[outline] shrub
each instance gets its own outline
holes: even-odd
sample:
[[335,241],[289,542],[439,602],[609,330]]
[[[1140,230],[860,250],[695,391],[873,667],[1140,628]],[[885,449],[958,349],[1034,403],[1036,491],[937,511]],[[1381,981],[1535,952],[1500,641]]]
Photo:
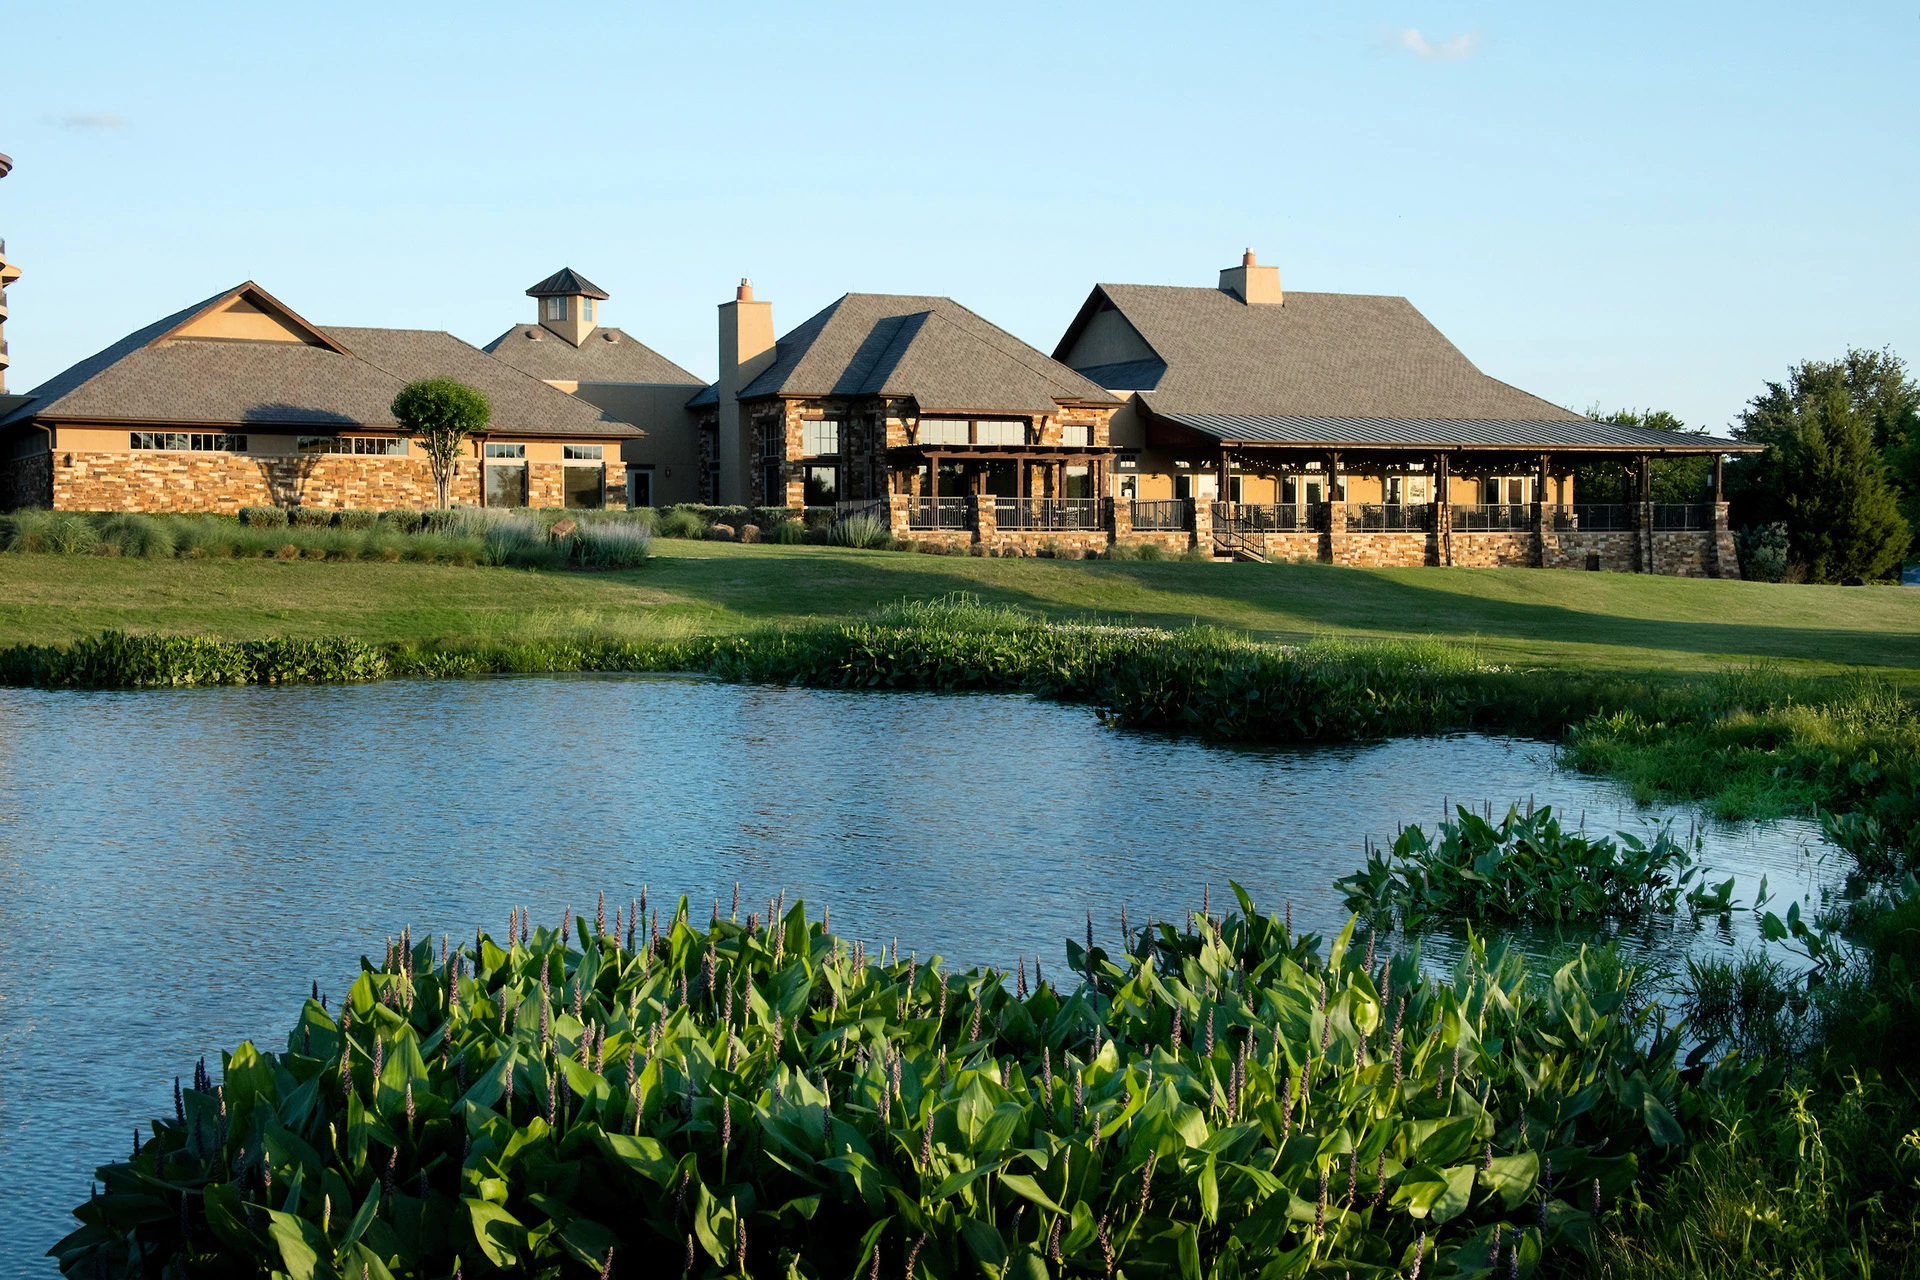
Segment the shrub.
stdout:
[[697,512],[686,506],[677,506],[668,510],[658,521],[657,532],[664,537],[683,539],[700,539],[706,536],[708,524]]
[[254,528],[281,528],[288,526],[288,514],[286,510],[273,506],[249,506],[241,509],[240,516],[241,524]]
[[[1411,957],[1364,955],[1349,927],[1329,948],[1250,908],[1242,916],[1122,932],[1120,952],[1068,942],[1063,985],[999,972],[877,957],[832,935],[798,903],[773,921],[694,928],[683,898],[657,948],[580,921],[518,941],[478,936],[441,965],[429,940],[365,962],[334,1009],[306,1000],[284,1043],[267,1052],[243,1042],[150,1128],[138,1154],[102,1166],[105,1193],[76,1207],[79,1229],[53,1247],[68,1274],[186,1271],[252,1272],[450,1274],[461,1260],[547,1276],[678,1261],[683,1237],[700,1274],[809,1277],[993,1274],[1186,1276],[1488,1274],[1497,1239],[1531,1275],[1547,1253],[1560,1268],[1590,1235],[1593,1201],[1618,1202],[1683,1138],[1677,1037],[1632,995],[1633,972],[1604,954],[1583,953],[1550,976],[1472,942],[1450,978],[1428,979]],[[1396,1066],[1383,1081],[1388,1023]]]
[[345,509],[335,513],[334,522],[338,528],[357,530],[368,530],[374,528],[379,519],[379,513],[364,509]]
[[734,541],[737,533],[732,525],[724,523],[715,523],[707,529],[706,536],[708,540],[721,541]]
[[1115,561],[1164,561],[1169,557],[1166,549],[1156,542],[1143,542],[1131,544],[1116,543],[1107,551],[1107,559]]
[[859,549],[883,549],[891,543],[891,534],[888,525],[872,516],[863,514],[851,516],[832,525],[828,532],[830,541],[834,545]]
[[751,508],[749,519],[760,526],[763,530],[769,529],[783,521],[795,518],[798,513],[792,508],[780,506],[764,506]]
[[406,508],[388,510],[380,518],[382,524],[394,532],[401,534],[416,534],[422,528],[424,519],[422,511]]
[[1787,525],[1782,522],[1742,528],[1736,535],[1736,546],[1741,573],[1746,580],[1774,583],[1784,582],[1787,578],[1789,542]]
[[324,528],[330,526],[333,522],[334,513],[330,510],[303,506],[299,506],[288,511],[289,525],[298,528]]
[[799,520],[789,518],[778,521],[767,532],[765,540],[780,545],[799,545],[805,542],[805,528]]

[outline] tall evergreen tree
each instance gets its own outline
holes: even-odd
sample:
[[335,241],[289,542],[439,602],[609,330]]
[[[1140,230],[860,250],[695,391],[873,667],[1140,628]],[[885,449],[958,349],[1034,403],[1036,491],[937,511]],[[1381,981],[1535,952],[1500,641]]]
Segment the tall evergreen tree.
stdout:
[[1912,537],[1871,430],[1843,385],[1830,385],[1825,391],[1800,397],[1784,420],[1774,419],[1780,433],[1774,446],[1776,475],[1782,484],[1792,557],[1814,582],[1835,582],[1856,577],[1876,580],[1893,574],[1904,560]]

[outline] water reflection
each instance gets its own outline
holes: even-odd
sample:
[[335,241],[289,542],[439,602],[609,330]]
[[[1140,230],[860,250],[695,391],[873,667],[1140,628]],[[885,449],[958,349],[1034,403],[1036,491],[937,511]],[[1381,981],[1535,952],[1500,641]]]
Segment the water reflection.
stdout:
[[[966,697],[753,688],[662,678],[529,678],[458,682],[91,694],[0,690],[0,1127],[0,1274],[52,1271],[38,1255],[61,1233],[94,1165],[128,1147],[133,1125],[167,1106],[172,1075],[244,1038],[276,1042],[312,978],[334,993],[388,932],[503,930],[510,904],[530,903],[537,922],[591,909],[596,895],[691,894],[702,914],[742,882],[743,912],[779,890],[831,908],[839,931],[973,964],[1037,955],[1064,970],[1061,943],[1093,908],[1098,932],[1112,939],[1119,909],[1177,919],[1235,878],[1265,907],[1292,901],[1296,924],[1331,933],[1345,920],[1330,880],[1358,866],[1362,841],[1438,815],[1444,800],[1550,803],[1598,828],[1645,832],[1676,815],[1635,811],[1613,786],[1557,772],[1544,745],[1480,736],[1319,749],[1228,749],[1103,729],[1086,710],[1007,696]],[[1808,893],[1835,877],[1804,848],[1814,833],[1802,823],[1708,831],[1708,857],[1748,898],[1763,872],[1778,891]],[[1629,929],[1625,940],[1660,964],[1693,946],[1737,945],[1752,932],[1744,925]],[[1563,940],[1526,930],[1522,945],[1545,954]]]

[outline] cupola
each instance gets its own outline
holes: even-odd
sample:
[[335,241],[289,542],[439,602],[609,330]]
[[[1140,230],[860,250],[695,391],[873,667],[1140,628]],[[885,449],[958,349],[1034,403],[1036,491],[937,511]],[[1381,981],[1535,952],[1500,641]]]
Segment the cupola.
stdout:
[[537,300],[539,325],[578,348],[592,335],[598,324],[598,303],[609,298],[608,294],[570,269],[564,268],[525,291]]

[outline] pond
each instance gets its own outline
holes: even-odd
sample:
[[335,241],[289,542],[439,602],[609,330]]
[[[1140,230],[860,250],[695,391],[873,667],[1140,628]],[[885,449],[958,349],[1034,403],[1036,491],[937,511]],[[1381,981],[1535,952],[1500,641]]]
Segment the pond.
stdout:
[[[135,1126],[169,1108],[173,1076],[245,1038],[278,1048],[311,981],[336,995],[390,933],[504,931],[510,906],[526,903],[540,924],[652,891],[659,903],[690,894],[699,921],[740,882],[742,917],[778,891],[830,908],[836,931],[971,965],[1035,958],[1064,977],[1064,942],[1093,910],[1097,935],[1113,945],[1120,911],[1180,920],[1209,891],[1217,910],[1237,879],[1264,909],[1291,902],[1296,925],[1332,934],[1346,919],[1330,881],[1360,865],[1362,839],[1437,818],[1445,801],[1553,804],[1595,829],[1644,831],[1689,815],[1635,810],[1614,785],[1558,771],[1545,744],[1476,735],[1313,750],[1225,748],[1104,728],[1087,709],[1004,695],[954,696],[760,688],[656,677],[527,677],[455,682],[97,693],[0,690],[0,1223],[0,1274],[53,1273],[41,1253],[63,1233],[96,1165],[125,1154]],[[1836,880],[1806,823],[1707,830],[1707,857],[1749,902],[1762,873],[1784,899]],[[1634,930],[1627,943],[1665,966],[1691,948],[1744,945],[1753,930],[1738,916],[1734,928]],[[1458,941],[1426,941],[1426,955],[1444,963]],[[1546,954],[1565,940],[1529,934],[1522,945]]]

